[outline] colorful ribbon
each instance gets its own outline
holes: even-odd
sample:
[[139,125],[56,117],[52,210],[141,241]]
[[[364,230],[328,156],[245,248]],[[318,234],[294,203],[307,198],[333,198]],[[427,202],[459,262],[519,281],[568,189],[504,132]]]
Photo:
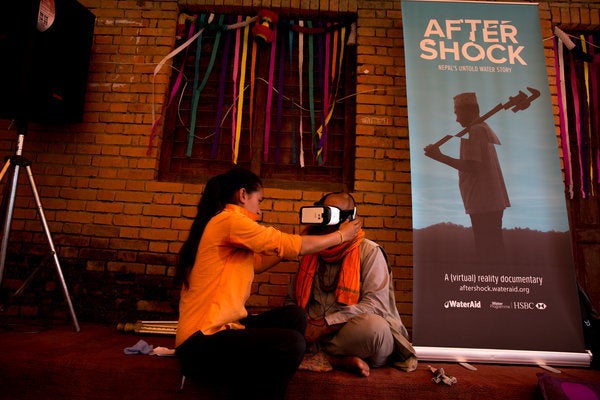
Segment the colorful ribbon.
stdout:
[[554,41],[555,57],[555,65],[557,80],[557,94],[559,106],[559,116],[561,140],[561,145],[563,156],[563,160],[565,175],[565,184],[569,194],[569,198],[573,199],[573,181],[571,163],[571,152],[569,139],[568,122],[568,115],[566,107],[567,102],[566,93],[564,67],[564,51],[563,42],[558,38]]
[[[557,86],[562,154],[564,160],[565,182],[571,199],[577,191],[583,199],[597,196],[600,179],[600,138],[598,134],[600,121],[597,111],[600,98],[598,91],[598,58],[595,49],[594,39],[596,35],[592,34],[587,37],[580,35],[577,43],[573,42],[566,33],[559,30],[554,45]],[[578,177],[574,179],[574,169],[578,169]],[[569,51],[568,56],[563,55],[566,47]],[[576,149],[569,146],[576,141]]]
[[[188,142],[186,152],[186,154],[189,158],[191,155],[191,150],[193,143],[195,130],[197,106],[199,101],[199,86],[198,82],[199,80],[201,52],[202,35],[199,35],[196,42],[195,62],[194,75],[194,79],[192,89],[192,102],[190,114],[190,126],[188,134]],[[204,22],[205,15],[201,13],[200,19],[200,23],[203,24]]]
[[[587,166],[588,176],[586,188],[589,195],[594,196],[595,192],[593,184],[594,173],[593,166],[592,145],[591,147],[592,139],[592,114],[590,106],[591,105],[590,98],[590,77],[589,66],[587,62],[583,62],[584,73],[584,77],[587,112],[588,110],[586,121],[586,133],[585,137],[586,147],[585,157]],[[583,52],[587,53],[587,44],[584,35],[580,35],[580,39]]]
[[317,159],[320,160],[320,166],[326,162],[327,136],[326,116],[329,108],[329,99],[330,95],[329,91],[330,85],[330,77],[329,73],[331,61],[331,52],[330,48],[331,44],[331,33],[327,32],[325,35],[325,48],[324,46],[325,60],[323,74],[323,110],[321,130],[317,129],[317,135],[319,139],[319,142],[317,150]]
[[[592,129],[597,134],[592,136],[592,145],[595,150],[595,163],[596,167],[595,174],[597,183],[600,183],[600,113],[598,112],[600,97],[598,82],[598,74],[594,73],[591,73],[591,95],[592,101],[591,108],[597,112],[593,112]],[[600,60],[595,50],[598,46],[594,44],[594,36],[591,34],[587,37],[590,44],[589,53],[592,57],[593,60],[592,65],[597,69],[597,64]]]
[[[237,164],[237,155],[236,148],[238,147],[236,131],[237,113],[237,100],[239,61],[239,57],[241,34],[239,30],[236,30],[235,50],[233,72],[232,71],[233,87],[232,110],[231,142],[232,160],[233,164]],[[241,14],[238,18],[238,25],[242,20]]]
[[266,163],[268,161],[271,117],[271,112],[273,89],[273,85],[274,71],[276,51],[277,35],[277,26],[274,24],[273,29],[275,39],[271,43],[271,48],[269,69],[268,86],[265,117],[265,128],[264,139],[263,158]]
[[[295,122],[294,103],[294,98],[292,93],[290,101],[292,113],[291,130],[291,163],[296,165],[296,147],[295,126]],[[290,29],[288,31],[288,42],[289,66],[289,71],[292,72],[293,58],[293,54],[294,32]],[[290,27],[293,25],[293,20],[289,20]]]
[[576,136],[578,148],[579,177],[580,179],[580,191],[583,198],[587,197],[584,187],[585,178],[584,177],[583,159],[582,144],[583,146],[581,130],[580,101],[576,75],[576,71],[573,54],[569,52],[570,66],[571,64],[570,73],[571,89],[573,100],[575,122]]
[[[299,91],[289,95],[291,103],[291,161],[294,165],[298,161],[301,168],[305,167],[303,134],[304,136],[304,75],[308,76],[308,94],[313,152],[317,165],[326,163],[328,126],[334,112],[345,45],[345,25],[329,23],[323,26],[313,27],[311,22],[300,21],[288,21],[285,26],[287,31],[277,44],[277,26],[273,27],[275,40],[271,43],[265,116],[263,160],[269,162],[269,151],[276,147],[275,161],[278,165],[282,161],[284,102],[288,100],[284,95],[286,55],[289,55],[289,70],[292,71],[294,35],[298,33],[298,71]],[[257,52],[256,42],[249,38],[250,25],[258,17],[237,17],[237,23],[224,25],[224,14],[220,17],[211,56],[205,71],[200,70],[205,26],[211,25],[213,17],[211,13],[206,24],[206,15],[199,16],[198,23],[200,30],[160,63],[155,70],[155,75],[166,60],[184,49],[188,51],[188,46],[195,41],[196,49],[192,95],[190,109],[190,121],[186,155],[191,158],[194,141],[200,95],[207,83],[215,62],[218,51],[222,52],[214,136],[209,157],[217,159],[225,115],[224,98],[227,85],[226,72],[233,61],[233,99],[231,107],[232,123],[231,151],[233,164],[238,163],[243,111],[247,68],[248,46],[252,46],[252,56],[249,77],[250,81],[249,100],[250,113],[249,117],[250,143],[254,129],[254,92]],[[185,77],[182,68],[175,80],[169,94],[167,108],[175,99]],[[308,71],[303,71],[305,34],[309,34],[308,41]],[[219,48],[222,33],[236,28],[235,40],[230,34],[223,38],[224,50]],[[272,123],[276,124],[277,136],[274,146],[270,144]],[[316,110],[315,93],[322,93],[322,110]],[[149,153],[152,139],[161,117],[155,119],[150,138]],[[279,94],[277,105],[273,107],[274,86]],[[279,61],[277,83],[274,76],[277,57]],[[235,42],[234,57],[230,57],[229,47]],[[298,128],[295,121],[298,113],[300,117]],[[243,26],[245,31],[242,39],[240,30]],[[299,102],[299,108],[295,105],[295,96]],[[273,111],[277,113],[276,119],[272,118]],[[297,129],[300,138],[295,138]],[[183,63],[188,57],[183,57]]]
[[237,160],[239,155],[239,148],[241,133],[241,127],[243,111],[243,105],[244,93],[246,70],[247,55],[248,43],[248,39],[250,28],[247,24],[244,29],[243,42],[242,54],[242,58],[240,68],[241,72],[239,84],[239,90],[236,125],[235,132],[234,164],[237,164]]
[[[343,27],[340,32],[341,36],[341,42],[342,44],[339,48],[340,56],[336,57],[337,52],[335,50],[337,47],[337,40],[335,40],[333,48],[334,61],[337,60],[337,77],[341,76],[341,70],[344,56],[345,40],[346,29]],[[331,106],[329,109],[324,125],[318,128],[317,132],[322,131],[329,122],[333,114],[336,102],[335,101],[335,94],[337,93],[338,85],[336,85],[336,89],[330,94],[331,98]],[[336,61],[332,62],[332,76],[331,81],[336,82],[336,74],[335,70],[336,66]],[[336,30],[336,38],[337,39],[337,32]],[[339,85],[339,80],[337,82]]]
[[[172,51],[159,62],[154,69],[153,74],[153,99],[154,99],[154,81],[158,73],[162,68],[166,62],[178,54],[185,49],[192,43],[203,33],[204,27],[201,27],[197,33],[181,45]],[[160,122],[162,115],[156,119],[155,113],[154,100],[153,101],[152,114],[152,119],[154,122],[151,131],[147,153],[149,155],[151,151],[152,142],[155,135],[155,131]],[[208,23],[211,23],[214,16],[213,14],[210,14],[208,21]]]
[[254,132],[254,96],[255,92],[256,70],[256,65],[258,48],[257,47],[257,43],[254,39],[252,46],[251,64],[250,75],[249,112],[249,128],[250,136],[249,134],[250,144],[250,154],[252,154],[252,146],[253,142],[252,140]]
[[[303,145],[303,65],[304,55],[303,51],[304,47],[304,34],[301,32],[299,32],[298,45],[298,59],[299,89],[299,107],[300,111],[299,124],[299,143],[300,151],[299,149],[300,165],[303,169],[305,165]],[[300,20],[298,25],[302,27],[304,26],[304,21]]]
[[228,70],[231,39],[231,32],[225,32],[225,40],[223,48],[223,52],[220,75],[216,115],[215,130],[211,152],[211,158],[216,158],[217,156],[220,137],[220,132],[222,124],[222,117],[225,93],[226,75]]
[[[315,115],[314,94],[314,44],[313,35],[309,35],[308,49],[309,51],[309,68],[308,75],[309,83],[308,87],[310,120],[311,122],[311,132],[315,133],[316,129]],[[311,21],[307,21],[307,25],[310,29],[312,26]]]
[[281,161],[281,150],[282,128],[284,85],[285,56],[285,40],[282,39],[279,54],[278,89],[277,113],[276,126],[277,133],[276,140],[276,150],[275,161],[278,165]]

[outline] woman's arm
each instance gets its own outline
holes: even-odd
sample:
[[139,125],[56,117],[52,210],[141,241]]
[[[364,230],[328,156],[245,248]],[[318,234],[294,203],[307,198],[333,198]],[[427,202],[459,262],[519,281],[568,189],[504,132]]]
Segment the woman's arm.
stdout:
[[259,274],[275,266],[280,262],[284,259],[283,258],[278,256],[259,255],[260,259],[260,263],[255,263],[255,267],[254,269],[256,274]]
[[[362,223],[357,219],[352,221],[346,221],[340,225],[340,229],[329,234],[323,235],[302,235],[302,242],[300,251],[300,255],[316,253],[327,248],[341,244],[343,242],[349,241],[354,239],[362,227]],[[261,273],[277,265],[283,258],[278,256],[256,255],[261,259],[255,261],[255,265],[254,269],[257,274]]]
[[341,224],[339,230],[325,235],[302,235],[302,243],[300,251],[300,255],[303,255],[317,253],[327,248],[338,245],[344,242],[353,240],[361,229],[362,225],[361,221],[356,219],[351,221],[346,221]]

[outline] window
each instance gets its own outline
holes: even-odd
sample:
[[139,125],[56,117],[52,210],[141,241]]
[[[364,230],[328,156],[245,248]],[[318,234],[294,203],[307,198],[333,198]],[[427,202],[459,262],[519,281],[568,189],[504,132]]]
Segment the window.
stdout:
[[161,180],[204,182],[212,175],[226,171],[235,165],[250,168],[268,182],[281,187],[307,187],[326,190],[341,189],[352,190],[355,124],[356,53],[353,44],[353,19],[299,20],[262,12],[256,17],[237,15],[215,15],[210,22],[207,14],[192,16],[182,15],[177,46],[201,30],[199,38],[175,57],[170,90],[172,99],[166,110],[164,135],[159,175]]

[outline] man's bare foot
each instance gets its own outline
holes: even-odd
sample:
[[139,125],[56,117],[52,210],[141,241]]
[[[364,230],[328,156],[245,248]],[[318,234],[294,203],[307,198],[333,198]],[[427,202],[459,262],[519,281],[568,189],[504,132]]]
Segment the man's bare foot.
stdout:
[[370,375],[370,367],[365,361],[358,357],[354,356],[327,356],[330,363],[334,368],[347,370],[360,376],[366,377]]

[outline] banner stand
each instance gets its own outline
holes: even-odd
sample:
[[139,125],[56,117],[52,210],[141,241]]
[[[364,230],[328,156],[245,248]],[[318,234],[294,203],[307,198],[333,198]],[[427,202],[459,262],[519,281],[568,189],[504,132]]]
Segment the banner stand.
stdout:
[[592,358],[585,346],[562,171],[557,149],[557,135],[547,71],[548,67],[537,4],[529,3],[447,0],[401,0],[402,11],[410,153],[413,239],[413,299],[412,342],[419,359],[462,363],[531,364],[550,370],[552,366],[590,366]]
[[592,359],[592,354],[588,351],[584,353],[560,352],[520,350],[496,349],[462,348],[436,347],[414,346],[416,352],[419,360],[428,361],[465,363],[520,364],[534,364],[541,367],[548,366],[589,367]]

